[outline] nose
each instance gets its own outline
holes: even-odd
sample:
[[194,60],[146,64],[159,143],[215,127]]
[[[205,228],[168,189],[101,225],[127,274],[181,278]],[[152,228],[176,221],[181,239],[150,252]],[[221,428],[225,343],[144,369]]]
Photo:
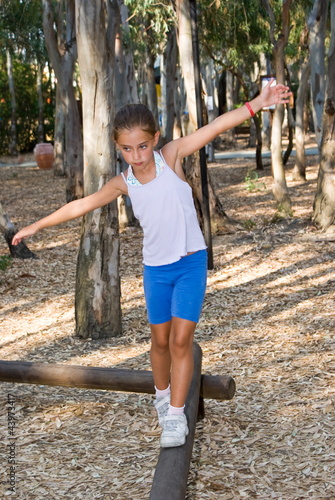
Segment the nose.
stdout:
[[140,159],[140,152],[136,147],[133,151],[133,159],[136,161]]

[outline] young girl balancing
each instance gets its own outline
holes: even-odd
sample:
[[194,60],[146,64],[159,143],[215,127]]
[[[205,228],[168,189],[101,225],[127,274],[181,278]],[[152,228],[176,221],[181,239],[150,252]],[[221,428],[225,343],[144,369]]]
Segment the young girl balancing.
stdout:
[[34,235],[38,231],[74,219],[111,202],[123,194],[129,194],[135,215],[139,220],[144,234],[143,244],[144,288],[148,318],[151,329],[151,347],[150,356],[156,392],[155,406],[162,429],[161,447],[173,447],[183,445],[188,434],[188,426],[184,406],[193,373],[193,337],[200,314],[205,293],[207,268],[207,254],[205,242],[198,223],[190,186],[186,182],[182,167],[182,159],[203,147],[221,133],[240,124],[262,108],[270,105],[287,102],[291,93],[287,87],[280,84],[273,87],[270,81],[258,97],[239,108],[218,117],[214,121],[191,134],[167,143],[158,153],[154,149],[160,139],[152,113],[142,104],[127,105],[117,112],[114,122],[114,141],[129,166],[125,172],[113,178],[97,192],[84,198],[69,203],[48,216],[19,231],[13,238],[13,245],[17,244],[24,238]]

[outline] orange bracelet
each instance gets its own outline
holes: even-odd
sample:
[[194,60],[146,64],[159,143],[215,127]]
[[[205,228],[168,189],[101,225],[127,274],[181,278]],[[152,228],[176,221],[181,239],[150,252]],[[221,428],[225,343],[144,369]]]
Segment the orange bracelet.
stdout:
[[246,102],[245,105],[247,108],[252,118],[255,114],[255,113],[252,108],[249,102]]

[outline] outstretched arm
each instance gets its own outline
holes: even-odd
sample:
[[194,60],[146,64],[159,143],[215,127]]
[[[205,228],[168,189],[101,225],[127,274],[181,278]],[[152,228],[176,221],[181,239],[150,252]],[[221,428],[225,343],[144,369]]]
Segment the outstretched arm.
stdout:
[[270,80],[261,93],[256,98],[249,102],[249,109],[246,104],[239,108],[221,115],[209,124],[189,135],[176,140],[169,143],[163,147],[163,153],[166,160],[169,165],[174,165],[177,158],[181,159],[197,151],[213,140],[216,137],[222,133],[242,123],[251,116],[252,112],[256,113],[263,108],[275,104],[283,104],[289,102],[289,98],[292,94],[288,87],[280,84],[270,87],[274,80]]
[[39,231],[45,228],[55,226],[60,224],[82,216],[89,212],[105,205],[113,201],[121,194],[127,194],[126,186],[121,176],[117,176],[112,179],[97,192],[78,200],[73,201],[63,206],[59,209],[42,219],[22,229],[17,233],[15,235],[12,241],[12,245],[16,245],[26,238],[35,234]]

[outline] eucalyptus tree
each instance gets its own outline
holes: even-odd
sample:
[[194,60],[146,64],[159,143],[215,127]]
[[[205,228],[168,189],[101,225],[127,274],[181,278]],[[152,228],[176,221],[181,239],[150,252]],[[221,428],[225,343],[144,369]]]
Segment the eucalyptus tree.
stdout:
[[[197,129],[197,119],[196,100],[194,70],[192,43],[192,35],[190,11],[190,4],[189,0],[176,0],[176,7],[178,34],[178,44],[180,63],[185,85],[187,100],[188,116],[189,114],[188,132],[190,133]],[[200,171],[200,158],[198,152],[185,159],[185,171],[186,177],[192,188],[195,200],[195,203],[200,221],[203,222],[202,201],[203,195],[202,193]],[[209,176],[208,188],[211,219],[212,232],[224,232],[233,230],[233,225],[224,210],[221,202],[216,194],[212,183]]]
[[[125,105],[131,103],[136,103],[139,101],[137,84],[135,70],[132,40],[130,34],[130,28],[128,20],[129,16],[129,12],[124,0],[116,0],[118,1],[110,5],[113,7],[113,15],[115,19],[116,32],[115,41],[115,62],[114,69],[115,91],[115,106],[116,110]],[[130,198],[125,195],[121,195],[118,199],[119,223],[120,229],[137,224],[132,208]],[[128,167],[121,154],[117,150],[117,175]]]
[[[75,93],[73,85],[75,64],[77,57],[77,46],[75,30],[75,0],[60,0],[55,4],[50,0],[42,0],[43,6],[43,25],[47,49],[57,79],[58,95],[58,102],[65,117],[64,126],[65,147],[63,153],[64,170],[67,178],[66,189],[66,196],[67,202],[83,197],[83,146],[80,117]],[[57,14],[53,8],[57,6]]]
[[331,37],[329,46],[327,72],[327,77],[326,98],[323,113],[322,135],[319,173],[318,174],[317,190],[314,202],[313,220],[318,227],[323,230],[331,229],[335,230],[335,130],[335,0],[331,0]]
[[[156,0],[124,0],[129,9],[129,24],[131,40],[133,41],[135,68],[137,74],[139,99],[149,107],[153,113],[157,121],[159,121],[159,114],[157,94],[157,83],[160,77],[155,73],[160,69],[156,59],[163,54],[169,39],[174,32],[175,20],[172,4],[169,0],[164,0],[160,2],[156,2]],[[173,100],[167,103],[167,109],[173,105]],[[171,59],[169,62],[170,67],[176,63]],[[164,108],[163,113],[167,112]],[[171,71],[175,71],[172,67]]]
[[[114,112],[113,84],[114,80],[116,21],[117,0],[81,0],[76,2],[76,33],[78,49],[78,58],[82,87],[83,110],[84,166],[84,192],[86,196],[98,190],[115,174],[115,153],[112,138],[112,119]],[[86,215],[83,219],[77,266],[75,309],[76,319],[76,335],[82,338],[91,338],[96,339],[121,335],[121,315],[119,265],[119,245],[117,205],[116,201]]]
[[323,112],[325,97],[325,40],[327,28],[327,24],[329,0],[315,0],[308,20],[311,73],[310,83],[311,85],[312,106],[314,126],[318,146],[320,150],[322,135]]
[[[285,174],[282,155],[282,126],[284,115],[284,105],[276,105],[273,115],[271,138],[271,157],[273,181],[272,190],[279,209],[283,212],[289,214],[291,213],[291,201],[288,190]],[[285,71],[285,49],[288,42],[290,27],[290,7],[292,0],[283,0],[280,13],[276,14],[275,10],[269,0],[263,0],[264,5],[268,15],[270,31],[270,37],[273,47],[273,62],[277,84],[278,83],[286,84]]]
[[[239,105],[240,100],[248,100],[258,94],[260,83],[259,78],[262,65],[262,56],[271,52],[270,41],[268,35],[268,26],[266,22],[264,13],[258,0],[242,1],[237,3],[232,0],[225,2],[211,2],[206,0],[198,3],[199,15],[199,27],[202,52],[203,56],[212,58],[216,71],[222,75],[229,73],[234,77],[234,81],[238,83],[241,90],[238,96],[238,102],[234,101],[234,106]],[[261,153],[262,147],[261,112],[252,117],[256,136],[256,165],[258,169],[262,169],[262,158]],[[219,102],[225,100],[222,95],[219,95]],[[252,132],[252,120],[249,127]],[[219,109],[221,113],[225,109]]]

